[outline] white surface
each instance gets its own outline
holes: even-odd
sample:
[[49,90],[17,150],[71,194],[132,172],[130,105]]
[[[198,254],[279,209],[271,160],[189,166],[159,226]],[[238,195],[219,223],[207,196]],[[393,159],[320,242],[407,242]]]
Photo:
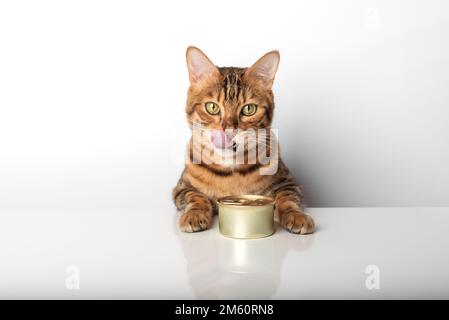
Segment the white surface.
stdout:
[[[323,298],[449,298],[449,208],[414,209],[410,208],[365,208],[309,209],[316,220],[318,229],[315,235],[299,236],[279,230],[271,237],[258,240],[232,240],[219,235],[217,226],[205,232],[193,234],[179,233],[175,227],[174,213],[166,208],[155,207],[153,212],[121,210],[113,211],[3,211],[0,217],[0,298],[223,298],[277,298],[296,299]],[[365,286],[367,265],[377,265],[380,271],[380,290],[368,290]],[[80,268],[80,290],[67,290],[65,281],[68,276],[66,268],[73,265]]]
[[0,207],[15,207],[44,210],[61,205],[73,208],[131,208],[138,210],[150,208],[168,193],[181,173],[182,161],[174,162],[174,154],[183,155],[183,146],[187,136],[184,109],[188,79],[184,56],[187,45],[199,45],[217,65],[248,66],[268,50],[280,49],[281,62],[275,85],[277,107],[274,126],[278,129],[283,157],[305,189],[308,204],[315,207],[362,206],[449,206],[448,170],[449,154],[449,41],[449,2],[444,0],[417,0],[265,1],[205,1],[52,1],[0,1]]

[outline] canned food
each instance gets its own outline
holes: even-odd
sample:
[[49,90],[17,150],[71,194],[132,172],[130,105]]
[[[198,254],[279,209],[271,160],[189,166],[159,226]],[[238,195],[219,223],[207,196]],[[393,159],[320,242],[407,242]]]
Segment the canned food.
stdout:
[[229,196],[218,199],[219,229],[221,234],[225,236],[234,238],[251,239],[271,236],[274,232],[274,198],[257,195],[239,195],[237,196]]

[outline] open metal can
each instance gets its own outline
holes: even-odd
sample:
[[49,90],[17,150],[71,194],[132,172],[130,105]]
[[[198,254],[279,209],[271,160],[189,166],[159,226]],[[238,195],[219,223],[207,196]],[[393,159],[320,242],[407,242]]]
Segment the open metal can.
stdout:
[[219,230],[222,235],[234,238],[249,239],[260,238],[269,236],[274,233],[274,199],[270,197],[255,195],[237,195],[235,196],[229,196],[218,199]]

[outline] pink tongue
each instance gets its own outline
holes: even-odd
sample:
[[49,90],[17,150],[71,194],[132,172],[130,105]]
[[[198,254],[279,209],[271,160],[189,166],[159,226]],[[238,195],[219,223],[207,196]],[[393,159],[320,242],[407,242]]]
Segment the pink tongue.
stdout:
[[225,130],[214,130],[211,136],[211,140],[213,144],[216,148],[222,149],[227,148],[231,145],[232,145],[232,142],[228,140],[228,139],[224,131]]

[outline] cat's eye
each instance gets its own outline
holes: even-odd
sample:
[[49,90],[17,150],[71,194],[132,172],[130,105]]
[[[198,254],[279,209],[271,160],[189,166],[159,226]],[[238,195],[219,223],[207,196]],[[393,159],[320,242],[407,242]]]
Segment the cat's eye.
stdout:
[[213,115],[217,115],[220,111],[220,109],[219,107],[216,103],[212,102],[207,102],[205,105],[206,110],[209,114]]
[[251,116],[255,114],[257,110],[257,105],[255,104],[247,104],[242,108],[241,113],[246,116]]

